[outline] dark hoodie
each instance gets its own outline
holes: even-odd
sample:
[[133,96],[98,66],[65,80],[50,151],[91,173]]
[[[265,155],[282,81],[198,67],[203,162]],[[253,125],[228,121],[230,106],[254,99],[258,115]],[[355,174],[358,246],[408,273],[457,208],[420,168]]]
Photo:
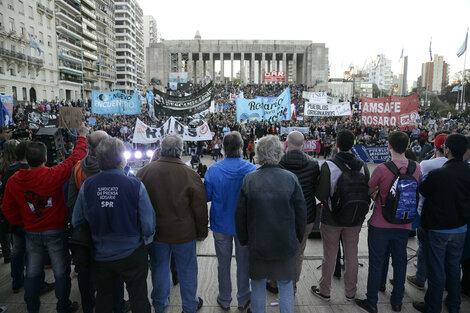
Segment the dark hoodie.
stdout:
[[279,163],[282,168],[288,170],[296,175],[301,185],[307,208],[307,224],[313,223],[315,221],[316,213],[316,201],[315,197],[317,182],[320,172],[318,162],[300,150],[292,150],[286,152]]
[[[321,223],[332,226],[338,226],[333,219],[330,208],[331,204],[330,198],[332,197],[338,180],[342,173],[340,169],[331,161],[327,161],[322,164],[320,177],[316,193],[316,197],[321,201],[327,200],[322,211]],[[334,156],[336,158],[348,167],[354,170],[361,170],[366,177],[368,183],[370,176],[367,166],[352,153],[339,152]]]
[[[69,182],[68,189],[67,204],[68,216],[71,217],[72,215],[74,206],[77,199],[78,195],[80,189],[79,189],[76,184],[74,175],[76,164],[72,170],[71,176]],[[84,172],[86,177],[90,177],[99,173],[100,171],[99,165],[97,159],[91,155],[87,155],[83,160],[79,161]]]

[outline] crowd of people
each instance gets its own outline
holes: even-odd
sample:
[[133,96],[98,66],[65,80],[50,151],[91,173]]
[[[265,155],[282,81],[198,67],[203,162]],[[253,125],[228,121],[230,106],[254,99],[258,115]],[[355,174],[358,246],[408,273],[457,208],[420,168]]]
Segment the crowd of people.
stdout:
[[[427,288],[424,300],[412,303],[418,312],[441,312],[444,289],[448,291],[444,303],[449,312],[460,312],[461,291],[470,295],[470,239],[466,237],[470,214],[470,127],[463,116],[440,117],[437,112],[421,112],[419,124],[403,130],[361,125],[357,113],[350,118],[309,118],[272,124],[261,122],[237,123],[233,105],[206,117],[215,137],[207,146],[213,153],[214,162],[201,177],[181,160],[186,149],[202,150],[200,145],[192,146],[173,134],[165,137],[149,162],[132,177],[124,172],[126,143],[132,136],[135,117],[99,118],[91,130],[84,125],[73,132],[77,138],[68,158],[58,166],[46,167],[47,147],[43,142],[11,139],[12,129],[0,128],[1,159],[0,164],[2,206],[1,241],[4,263],[11,263],[12,293],[19,293],[23,288],[27,312],[39,312],[42,294],[55,290],[58,312],[77,312],[81,305],[70,300],[72,263],[77,274],[83,312],[152,312],[164,312],[168,307],[172,279],[180,285],[183,312],[194,313],[203,306],[203,299],[198,296],[198,269],[196,242],[208,237],[210,224],[217,260],[218,304],[223,311],[230,310],[232,299],[231,265],[233,246],[235,246],[237,306],[240,311],[261,313],[266,311],[266,290],[278,294],[281,313],[293,312],[297,283],[301,280],[304,251],[315,221],[318,200],[322,208],[320,232],[322,237],[323,253],[321,279],[310,289],[313,295],[327,302],[331,300],[331,283],[335,270],[339,245],[343,244],[345,261],[344,286],[345,298],[366,312],[377,313],[378,293],[386,291],[389,259],[393,268],[393,281],[390,300],[392,311],[401,312],[405,282],[419,289]],[[243,93],[244,97],[275,96],[283,91],[284,85],[228,85],[215,85],[214,98],[218,104],[227,103],[227,95]],[[378,165],[373,172],[350,151],[356,143],[386,145],[390,151],[391,161]],[[368,245],[369,259],[367,291],[363,300],[357,293],[359,233],[368,215]],[[407,260],[406,248],[411,229],[416,229],[418,235],[417,272],[406,276]],[[320,161],[301,151],[305,139],[316,139],[323,143],[324,160]],[[303,86],[291,86],[292,99],[301,113]],[[294,131],[280,137],[280,126],[310,127],[308,135]],[[140,118],[150,125],[158,126],[165,121],[165,115],[152,120],[144,110]],[[45,282],[44,265],[51,264],[55,283]],[[149,302],[147,279],[149,268],[151,272],[151,298]],[[40,110],[54,110],[58,108],[45,105]],[[124,300],[124,287],[130,299]]]

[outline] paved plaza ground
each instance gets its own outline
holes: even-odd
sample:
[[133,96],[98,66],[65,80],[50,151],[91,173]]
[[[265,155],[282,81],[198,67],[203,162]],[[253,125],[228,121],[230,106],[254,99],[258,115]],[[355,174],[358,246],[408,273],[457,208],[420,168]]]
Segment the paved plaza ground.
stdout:
[[[312,295],[310,291],[310,287],[317,284],[321,276],[322,243],[320,239],[308,239],[301,279],[298,285],[295,301],[295,311],[305,313],[324,313],[361,312],[356,306],[346,301],[344,294],[344,284],[343,279],[339,280],[333,279],[332,288],[331,302],[327,303]],[[205,241],[197,243],[197,250],[199,270],[198,281],[198,294],[204,301],[204,305],[200,312],[204,313],[215,312],[223,312],[217,304],[216,299],[218,291],[217,276],[217,261],[214,248],[212,232]],[[27,312],[23,299],[24,291],[14,295],[11,289],[10,266],[0,263],[0,305],[8,305],[8,312],[19,313]],[[366,291],[368,263],[367,236],[367,229],[364,224],[360,235],[359,250],[359,262],[363,265],[359,267],[357,297],[363,298]],[[422,301],[424,297],[424,291],[420,291],[406,282],[402,313],[417,312],[412,306],[412,302],[416,300]],[[379,313],[392,312],[389,302],[392,285],[388,282],[386,293],[379,293],[378,309]],[[170,302],[167,313],[181,313],[181,300],[179,294],[179,285],[172,288]],[[55,312],[56,300],[53,292],[41,297],[41,313]],[[232,269],[232,282],[233,290],[232,297],[231,312],[237,312],[235,273],[235,261],[233,258]],[[278,301],[276,296],[267,291],[267,312],[279,312],[279,307],[270,305]],[[80,302],[80,298],[76,276],[72,276],[72,285],[71,300]],[[408,257],[414,256],[417,246],[416,238],[410,238],[408,245]],[[462,296],[461,313],[470,312],[470,298]],[[416,269],[413,264],[417,258],[413,258],[408,264],[408,274],[414,274]],[[53,281],[52,269],[46,271],[46,281]],[[214,163],[206,156],[202,159],[204,164],[210,165]],[[152,285],[149,272],[148,281],[148,287],[149,299]],[[393,274],[390,265],[389,275],[390,279]],[[184,161],[188,161],[189,157],[184,157]],[[371,170],[375,166],[371,165]]]

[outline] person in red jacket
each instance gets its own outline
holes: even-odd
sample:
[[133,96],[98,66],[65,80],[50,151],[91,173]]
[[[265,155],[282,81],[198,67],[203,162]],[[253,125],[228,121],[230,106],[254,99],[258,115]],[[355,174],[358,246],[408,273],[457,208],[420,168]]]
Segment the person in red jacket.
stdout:
[[14,174],[8,181],[6,187],[2,204],[2,212],[10,223],[14,225],[23,225],[26,232],[27,265],[24,285],[27,308],[28,313],[39,312],[40,307],[41,275],[47,253],[50,258],[56,283],[57,313],[69,313],[76,312],[79,306],[77,302],[71,302],[69,298],[71,289],[70,270],[70,256],[68,250],[66,230],[67,213],[63,190],[63,186],[70,177],[72,168],[78,161],[86,156],[86,136],[89,130],[83,125],[78,129],[79,137],[75,149],[71,156],[62,163],[53,167],[46,167],[47,155],[47,149],[43,142],[32,141],[28,143],[26,149],[26,159],[30,169],[23,169]]

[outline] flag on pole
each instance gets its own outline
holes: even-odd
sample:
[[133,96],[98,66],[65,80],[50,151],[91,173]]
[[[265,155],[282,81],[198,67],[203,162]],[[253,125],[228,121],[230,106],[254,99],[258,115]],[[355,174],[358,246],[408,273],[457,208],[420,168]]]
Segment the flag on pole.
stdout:
[[430,61],[432,61],[433,60],[432,55],[432,51],[431,46],[432,42],[432,38],[431,36],[429,49],[430,57]]
[[456,85],[456,87],[455,85],[451,91],[452,92],[458,92],[462,90],[462,86],[460,85]]
[[33,36],[28,32],[28,34],[30,41],[30,46],[37,49],[40,57],[40,54],[41,56],[42,51],[39,46],[39,44],[35,41]]
[[467,47],[468,35],[468,28],[467,30],[466,37],[463,43],[460,48],[457,52],[457,56],[459,57],[463,55],[466,51]]
[[326,66],[325,65],[324,70],[329,70],[331,68],[331,64]]

